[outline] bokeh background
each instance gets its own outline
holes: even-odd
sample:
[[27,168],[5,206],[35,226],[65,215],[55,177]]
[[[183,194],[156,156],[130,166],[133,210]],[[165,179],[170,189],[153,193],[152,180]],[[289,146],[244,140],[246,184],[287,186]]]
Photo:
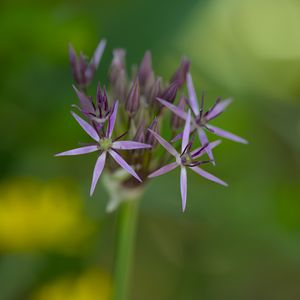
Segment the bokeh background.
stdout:
[[104,80],[112,55],[112,48],[126,47],[128,64],[139,62],[147,48],[152,51],[154,68],[157,73],[169,78],[177,66],[182,55],[187,55],[192,61],[191,70],[198,93],[204,88],[210,105],[218,95],[234,97],[234,103],[215,123],[250,140],[247,146],[225,141],[215,150],[218,165],[212,171],[231,185],[226,189],[190,174],[187,210],[185,214],[181,214],[178,180],[176,172],[151,181],[141,204],[134,270],[130,299],[137,300],[249,299],[300,300],[300,32],[300,2],[296,0],[193,0],[187,1],[171,0],[58,1],[2,0],[0,6],[0,154],[0,300],[81,300],[107,300],[111,289],[112,254],[115,235],[115,214],[105,215],[107,195],[100,184],[93,199],[87,197],[94,162],[91,157],[59,159],[53,157],[53,153],[73,147],[83,133],[69,115],[70,105],[75,101],[66,45],[70,42],[90,55],[100,39],[106,36],[108,43],[97,77]]

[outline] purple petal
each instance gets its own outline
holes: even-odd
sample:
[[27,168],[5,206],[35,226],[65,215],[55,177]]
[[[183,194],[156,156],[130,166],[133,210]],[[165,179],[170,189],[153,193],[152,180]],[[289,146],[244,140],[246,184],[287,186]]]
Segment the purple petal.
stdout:
[[57,156],[65,156],[80,155],[89,153],[97,151],[99,149],[97,145],[93,145],[89,146],[86,146],[78,148],[63,152],[54,155]]
[[75,113],[73,112],[71,112],[73,116],[79,124],[89,136],[91,136],[95,141],[99,142],[100,139],[98,134],[94,128],[84,120]]
[[184,128],[182,141],[181,152],[183,152],[186,148],[187,144],[188,146],[189,140],[190,130],[191,114],[190,110],[189,109],[188,114],[185,124]]
[[156,100],[160,102],[162,104],[168,108],[175,114],[184,120],[186,120],[187,116],[187,113],[182,109],[160,98],[156,98]]
[[105,165],[106,155],[107,152],[103,152],[98,158],[94,169],[92,183],[90,191],[90,195],[91,197],[94,191],[99,178],[103,170]]
[[215,134],[221,137],[237,142],[245,144],[248,144],[248,141],[234,134],[219,128],[211,125],[205,125]]
[[73,85],[73,89],[74,89],[76,93],[78,98],[79,98],[81,108],[84,113],[94,113],[95,111],[95,110],[90,99],[82,92],[80,91]]
[[220,179],[211,174],[196,166],[194,167],[190,167],[191,171],[192,170],[201,176],[207,179],[215,182],[224,186],[228,186],[229,185]]
[[93,65],[95,69],[97,69],[99,64],[105,48],[106,46],[106,40],[102,39],[104,40],[101,40],[97,47],[91,60],[91,64]]
[[179,140],[180,139],[182,139],[183,133],[182,131],[181,133],[177,134],[171,141],[171,142],[175,142]]
[[181,167],[180,182],[181,193],[182,201],[182,209],[184,213],[186,207],[187,189],[187,174],[186,169],[185,167]]
[[148,178],[151,178],[162,175],[171,171],[177,167],[179,165],[175,162],[168,164],[164,166],[159,169],[148,175]]
[[227,99],[223,101],[222,101],[215,106],[211,111],[209,111],[206,117],[207,120],[210,120],[214,118],[223,112],[227,107],[227,106],[231,104],[232,100],[233,99]]
[[151,148],[152,146],[148,144],[132,141],[115,141],[117,142],[113,142],[112,147],[113,148],[121,150],[129,150],[136,149]]
[[108,121],[108,123],[106,135],[109,138],[111,138],[112,134],[115,124],[116,118],[118,107],[118,101],[115,101],[114,106],[113,104],[113,109]]
[[[203,146],[209,143],[208,139],[205,132],[203,131],[205,130],[199,129],[197,131],[200,141]],[[206,150],[207,154],[208,154],[209,158],[212,162],[213,165],[215,165],[213,154],[211,150],[210,145],[208,145],[205,150]]]
[[175,148],[164,139],[158,134],[152,130],[150,129],[148,129],[153,135],[162,146],[171,154],[176,157],[178,156],[178,153]]
[[205,146],[200,147],[191,152],[191,155],[193,158],[194,159],[201,157],[205,152],[206,154],[207,149],[206,149],[209,145],[210,149],[216,148],[214,147],[218,146],[221,142],[221,140],[217,140],[213,142],[205,145]]
[[196,117],[197,116],[199,115],[199,111],[198,100],[195,91],[191,75],[188,72],[187,77],[187,86],[189,97],[189,102],[192,109]]
[[131,166],[129,166],[127,162],[116,152],[112,150],[110,150],[109,153],[118,164],[125,170],[133,176],[139,181],[142,182],[141,178],[138,175],[133,169]]

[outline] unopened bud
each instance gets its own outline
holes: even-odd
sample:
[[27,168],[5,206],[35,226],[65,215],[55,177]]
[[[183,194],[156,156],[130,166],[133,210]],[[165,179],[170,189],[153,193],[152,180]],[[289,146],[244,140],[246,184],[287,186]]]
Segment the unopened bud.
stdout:
[[189,71],[190,65],[190,61],[185,57],[182,58],[179,68],[176,71],[172,77],[170,82],[172,83],[177,81],[178,87],[180,87],[185,83],[187,74]]
[[140,125],[139,125],[134,137],[133,140],[141,143],[145,143],[145,123],[143,120]]
[[149,83],[153,83],[154,77],[154,76],[152,68],[152,61],[151,52],[149,51],[147,51],[144,56],[139,68],[138,75],[141,88],[142,87],[150,86],[149,85]]
[[138,111],[140,104],[140,97],[139,82],[138,77],[133,83],[128,95],[125,105],[126,110],[130,116],[133,116]]
[[160,98],[161,98],[171,103],[173,103],[176,97],[177,92],[178,88],[178,84],[176,80],[175,82],[172,83],[161,93]]
[[154,83],[151,88],[148,95],[147,99],[149,104],[155,103],[157,102],[156,99],[160,94],[161,92],[161,78],[158,78]]
[[[155,137],[153,135],[149,130],[147,130],[146,136],[145,143],[148,144],[152,145],[153,147],[157,145],[157,141]],[[158,120],[156,117],[150,125],[148,129],[151,129],[153,131],[159,134],[158,121]]]

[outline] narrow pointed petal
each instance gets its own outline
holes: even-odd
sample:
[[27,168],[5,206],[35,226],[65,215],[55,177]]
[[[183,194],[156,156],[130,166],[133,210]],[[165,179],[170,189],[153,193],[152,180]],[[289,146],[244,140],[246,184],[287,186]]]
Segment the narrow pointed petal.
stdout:
[[194,167],[190,167],[190,169],[197,173],[199,175],[211,181],[215,182],[224,186],[228,186],[228,184],[220,179],[211,174],[196,166]]
[[217,104],[216,105],[211,111],[210,110],[206,116],[206,118],[208,121],[214,118],[220,114],[231,104],[232,100],[233,99],[227,99]]
[[75,113],[73,112],[71,112],[73,116],[79,124],[89,136],[93,138],[95,141],[99,142],[100,139],[98,134],[94,128],[84,120]]
[[117,141],[112,143],[112,148],[122,150],[142,149],[147,148],[151,148],[152,146],[148,144],[132,141]]
[[191,152],[191,155],[193,159],[196,159],[200,157],[205,153],[206,153],[206,148],[209,146],[211,150],[217,146],[221,143],[221,140],[217,140],[215,141],[210,143],[205,146],[200,147]]
[[191,75],[189,72],[187,75],[187,86],[189,97],[189,101],[192,109],[195,115],[198,116],[199,114],[199,108],[198,101],[194,87]]
[[90,191],[90,195],[91,197],[94,191],[99,178],[103,170],[105,165],[106,157],[107,152],[103,152],[98,158],[94,169],[92,183]]
[[[203,146],[209,143],[208,139],[205,132],[203,131],[205,130],[199,129],[197,131],[200,141]],[[208,145],[205,150],[206,150],[206,151],[208,155],[210,160],[212,160],[212,164],[215,165],[213,154],[211,150],[210,145]]]
[[164,139],[158,134],[152,130],[150,129],[148,129],[153,135],[162,146],[172,155],[176,157],[178,156],[178,153],[174,147]]
[[182,139],[183,133],[182,131],[181,133],[177,134],[171,141],[172,143],[177,141],[181,139]]
[[182,201],[182,209],[184,213],[186,207],[187,189],[187,174],[186,169],[185,167],[181,167],[180,182],[181,193]]
[[113,110],[109,118],[108,123],[106,135],[109,138],[111,138],[112,134],[115,124],[116,118],[118,107],[118,101],[115,101],[114,105],[113,106]]
[[98,146],[96,145],[92,145],[90,146],[86,146],[70,150],[56,154],[54,155],[57,156],[65,156],[80,155],[89,153],[94,152],[98,150]]
[[73,89],[74,89],[76,93],[78,98],[79,98],[81,108],[84,113],[94,113],[94,111],[95,111],[91,101],[82,91],[79,91],[73,84]]
[[187,113],[182,109],[160,98],[156,98],[158,102],[159,101],[162,104],[168,108],[175,114],[184,120],[186,120],[187,116]]
[[159,169],[148,175],[148,178],[151,178],[159,176],[169,172],[176,168],[179,165],[175,162],[168,164],[164,166]]
[[102,40],[101,40],[97,47],[91,60],[91,64],[93,65],[95,69],[97,69],[101,59],[106,46],[106,40],[104,39]]
[[219,136],[236,142],[244,144],[248,144],[248,141],[234,134],[219,128],[211,125],[205,125],[215,134]]
[[112,150],[110,150],[109,153],[118,164],[125,170],[130,174],[135,177],[138,181],[142,182],[141,178],[138,175],[133,169],[131,166],[129,166],[127,162],[116,152]]
[[188,114],[185,124],[184,128],[182,142],[181,151],[182,153],[188,144],[189,142],[190,129],[191,115],[191,114],[190,110],[189,109]]

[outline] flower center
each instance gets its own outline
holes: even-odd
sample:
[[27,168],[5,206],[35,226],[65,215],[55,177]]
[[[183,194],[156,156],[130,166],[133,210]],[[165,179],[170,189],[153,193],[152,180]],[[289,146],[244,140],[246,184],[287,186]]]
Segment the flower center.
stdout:
[[108,138],[102,138],[102,140],[101,138],[99,142],[100,148],[100,150],[106,151],[110,149],[112,145],[112,140]]
[[181,156],[181,164],[184,165],[190,165],[193,161],[191,156],[190,153],[185,153],[185,154]]
[[206,120],[204,116],[201,117],[199,114],[195,119],[195,124],[196,122],[197,127],[201,127],[206,124],[207,121]]

